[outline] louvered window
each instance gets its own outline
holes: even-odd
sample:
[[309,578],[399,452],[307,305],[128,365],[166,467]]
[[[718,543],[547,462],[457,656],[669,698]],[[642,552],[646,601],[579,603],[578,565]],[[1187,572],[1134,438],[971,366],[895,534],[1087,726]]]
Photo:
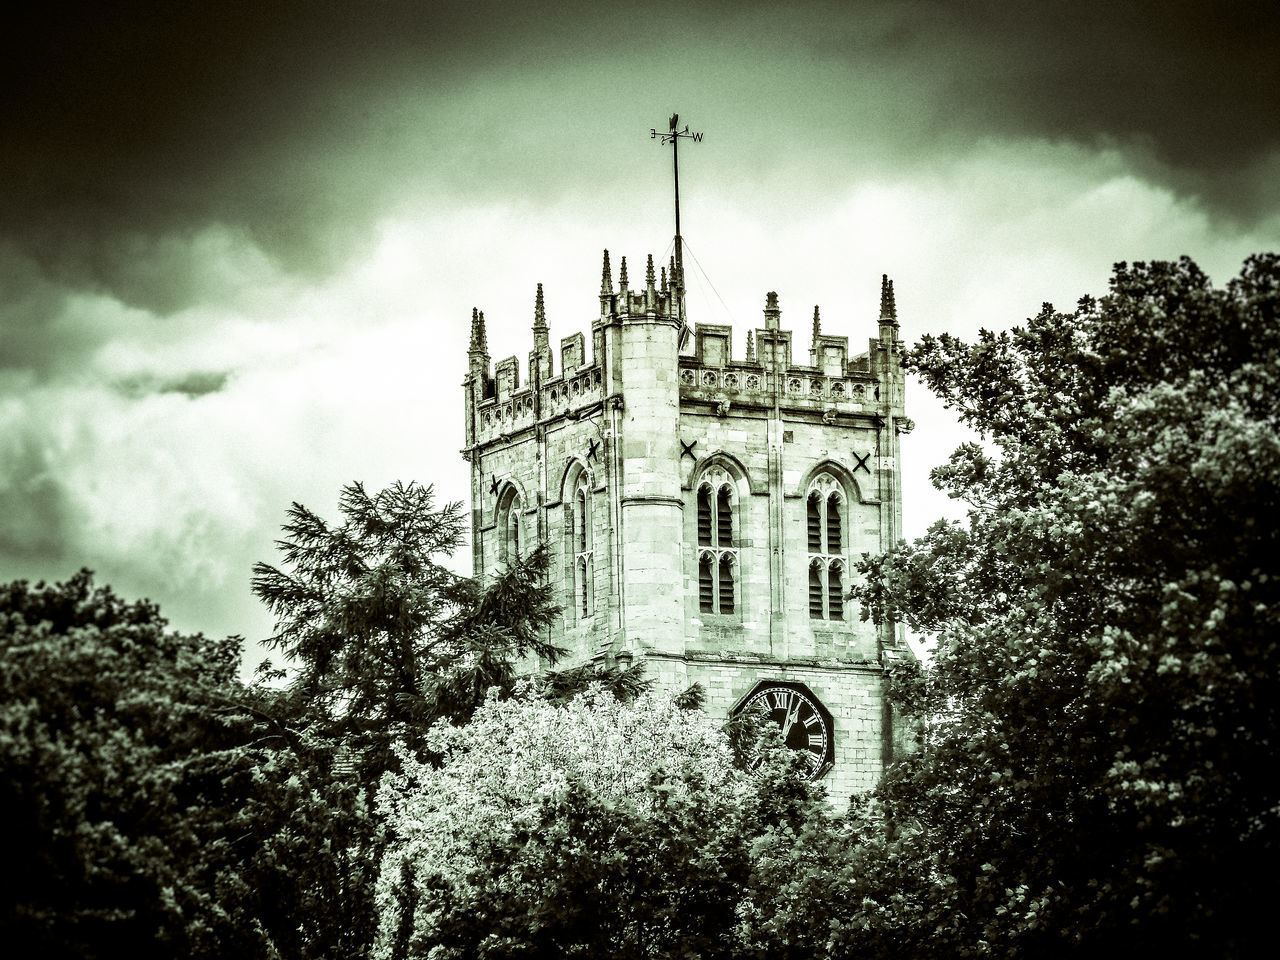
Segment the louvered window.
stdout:
[[821,495],[815,491],[807,499],[807,510],[808,546],[810,553],[822,553]]
[[732,614],[734,610],[734,588],[732,564],[735,558],[730,553],[721,553],[719,561],[719,589],[718,594],[719,612],[723,614]]
[[842,566],[839,560],[831,562],[828,568],[828,620],[843,620],[843,599]]
[[715,586],[713,575],[714,556],[708,551],[699,558],[699,593],[700,611],[705,612],[716,612],[715,597]]
[[839,494],[833,493],[828,496],[826,506],[826,526],[827,536],[826,553],[831,554],[839,554],[842,549],[842,533]]
[[698,545],[712,545],[712,520],[711,491],[710,487],[704,485],[699,488],[697,498]]

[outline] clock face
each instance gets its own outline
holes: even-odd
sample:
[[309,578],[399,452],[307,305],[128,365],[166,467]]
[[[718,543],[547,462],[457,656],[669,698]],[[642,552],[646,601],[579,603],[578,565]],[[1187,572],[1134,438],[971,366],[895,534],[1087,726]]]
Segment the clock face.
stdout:
[[764,714],[777,725],[787,747],[802,754],[809,764],[809,779],[815,779],[823,773],[832,761],[833,747],[832,724],[830,714],[805,685],[784,680],[760,683],[741,704],[738,712],[754,710]]

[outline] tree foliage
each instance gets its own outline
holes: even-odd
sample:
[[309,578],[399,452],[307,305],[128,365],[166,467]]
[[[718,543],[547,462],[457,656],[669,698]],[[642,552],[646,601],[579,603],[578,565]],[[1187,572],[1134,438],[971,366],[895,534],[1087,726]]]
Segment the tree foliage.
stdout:
[[442,562],[462,543],[463,511],[457,502],[436,510],[432,487],[398,483],[372,495],[357,482],[343,488],[338,504],[344,519],[333,527],[303,505],[293,503],[281,542],[285,569],[255,564],[253,590],[277,617],[276,633],[267,643],[288,656],[293,673],[290,688],[297,710],[359,766],[364,781],[371,782],[395,762],[391,747],[398,740],[420,738],[437,718],[465,719],[493,686],[509,690],[516,677],[516,664],[527,656],[554,663],[562,651],[542,638],[545,629],[559,613],[546,580],[548,552],[541,546],[483,587],[450,571]]
[[820,817],[818,793],[789,767],[790,757],[775,737],[761,776],[753,777],[733,764],[733,750],[722,724],[673,697],[647,694],[625,703],[600,687],[559,703],[535,695],[486,702],[465,726],[436,725],[430,733],[438,765],[404,758],[404,774],[385,778],[379,801],[391,838],[379,883],[380,926],[378,957],[623,956],[627,957],[732,956],[735,949],[736,912],[750,871],[750,841],[778,826],[770,791],[779,781],[803,795],[805,815]]
[[344,858],[337,813],[349,799],[325,777],[303,744],[278,750],[282,730],[264,718],[255,694],[235,681],[241,647],[237,638],[218,641],[170,632],[154,604],[126,602],[82,572],[61,585],[13,583],[0,587],[0,804],[8,836],[0,902],[0,934],[41,957],[223,957],[228,955],[320,957],[344,950],[343,932],[327,926],[324,905],[345,897],[350,865]]
[[906,362],[985,441],[961,446],[933,475],[934,484],[971,504],[967,522],[935,525],[921,541],[862,564],[866,580],[855,592],[874,618],[903,621],[938,642],[929,669],[896,678],[901,702],[921,711],[928,728],[922,751],[900,767],[881,795],[891,816],[923,825],[916,884],[905,889],[932,935],[925,955],[1021,956],[1121,949],[1175,949],[1219,956],[1247,956],[1266,902],[1254,879],[1271,870],[1280,806],[1275,779],[1279,618],[1276,516],[1280,516],[1280,266],[1275,255],[1252,257],[1226,289],[1216,289],[1191,261],[1116,266],[1109,295],[1062,314],[1048,305],[1024,327],[964,343],[952,336],[925,337]]

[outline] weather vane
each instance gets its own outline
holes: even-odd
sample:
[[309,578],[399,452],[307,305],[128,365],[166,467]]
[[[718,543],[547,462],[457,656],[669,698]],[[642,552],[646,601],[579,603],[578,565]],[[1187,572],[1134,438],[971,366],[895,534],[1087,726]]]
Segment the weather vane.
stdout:
[[687,334],[685,319],[685,294],[680,220],[678,157],[678,143],[681,138],[691,139],[695,142],[702,142],[703,132],[690,132],[687,123],[682,131],[678,129],[679,114],[673,113],[669,120],[669,132],[662,132],[655,128],[651,128],[651,139],[658,139],[663,146],[669,143],[673,146],[673,169],[675,204],[675,232],[674,251],[676,276],[672,278],[676,289],[676,298],[678,315],[681,326],[681,342],[682,346]]

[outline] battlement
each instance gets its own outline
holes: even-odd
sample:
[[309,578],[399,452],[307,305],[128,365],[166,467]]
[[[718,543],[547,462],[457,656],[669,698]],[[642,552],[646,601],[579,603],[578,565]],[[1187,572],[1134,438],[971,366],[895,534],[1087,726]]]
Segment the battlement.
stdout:
[[[780,310],[775,292],[766,298],[765,326],[747,331],[745,353],[739,360],[733,357],[732,328],[727,325],[699,324],[695,331],[693,352],[678,359],[681,403],[715,402],[723,414],[733,405],[770,406],[776,401],[781,407],[794,412],[841,413],[875,412],[888,397],[882,384],[897,374],[897,363],[889,363],[889,355],[896,352],[896,323],[886,324],[879,338],[871,339],[866,352],[850,357],[848,337],[822,334],[819,307],[814,307],[813,330],[807,365],[793,361],[793,332],[780,328]],[[891,281],[883,280],[886,295],[891,296]]]
[[[883,276],[877,336],[869,339],[866,351],[851,356],[848,336],[822,333],[819,307],[815,306],[806,363],[795,356],[793,331],[782,328],[777,293],[767,293],[761,326],[747,330],[744,353],[735,358],[731,325],[698,323],[677,362],[678,399],[682,407],[712,406],[722,417],[732,409],[770,409],[831,419],[843,415],[890,413],[902,409],[900,346],[892,280]],[[483,311],[474,310],[467,380],[467,447],[505,439],[561,419],[577,420],[599,410],[607,397],[621,391],[617,372],[603,364],[605,330],[637,322],[682,325],[683,312],[674,259],[655,274],[653,256],[648,256],[644,285],[630,289],[626,257],[621,259],[618,284],[614,286],[608,250],[604,251],[599,313],[592,321],[591,355],[582,332],[560,339],[558,365],[551,347],[541,283],[534,298],[533,349],[528,355],[524,385],[519,357],[511,355],[490,366]]]

